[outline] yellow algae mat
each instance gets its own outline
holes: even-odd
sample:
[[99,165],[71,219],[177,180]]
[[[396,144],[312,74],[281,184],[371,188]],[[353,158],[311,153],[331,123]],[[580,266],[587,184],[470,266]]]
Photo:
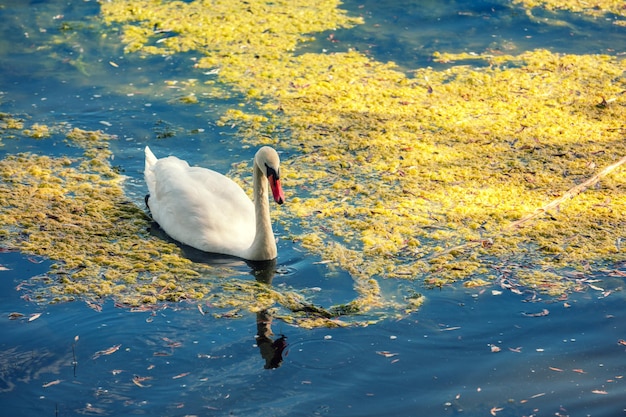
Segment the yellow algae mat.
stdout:
[[[75,128],[66,132],[66,142],[86,148],[83,156],[56,158],[25,153],[9,156],[0,162],[0,218],[2,226],[0,233],[5,247],[16,248],[29,254],[41,255],[57,261],[52,267],[53,277],[40,277],[46,284],[43,290],[28,296],[34,301],[66,301],[76,295],[85,294],[96,304],[107,296],[116,296],[119,302],[133,305],[168,300],[177,301],[182,298],[202,298],[211,288],[211,284],[199,279],[203,266],[194,264],[180,256],[176,246],[151,237],[146,230],[149,223],[146,215],[126,198],[121,184],[123,179],[109,164],[108,141],[113,138],[100,132],[91,132]],[[7,134],[6,125],[0,122],[3,134]]]
[[[225,112],[219,123],[236,126],[243,142],[253,146],[270,143],[285,153],[283,172],[287,203],[273,213],[297,248],[319,255],[328,266],[344,269],[353,277],[358,296],[348,304],[314,312],[296,291],[279,291],[240,281],[220,287],[221,305],[261,310],[277,303],[287,309],[282,318],[307,326],[341,324],[328,316],[386,311],[398,315],[417,308],[423,300],[419,293],[420,285],[439,286],[462,279],[469,286],[497,282],[516,291],[522,287],[556,296],[584,288],[586,276],[626,259],[626,176],[623,164],[626,160],[626,60],[621,56],[565,55],[537,49],[514,56],[437,53],[435,57],[443,69],[417,68],[406,75],[392,63],[382,63],[355,51],[297,54],[298,46],[320,32],[359,25],[361,19],[348,17],[336,1],[206,1],[178,2],[113,0],[101,3],[101,16],[110,27],[106,36],[120,36],[128,53],[146,56],[196,52],[196,70],[217,75],[221,87],[243,93],[249,110],[239,106]],[[47,167],[43,172],[28,172],[16,183],[30,183],[27,196],[51,206],[61,197],[41,186],[49,181],[77,182],[62,213],[41,211],[39,222],[60,223],[76,199],[99,200],[111,207],[81,213],[91,219],[117,218],[128,226],[120,238],[94,239],[96,245],[116,245],[76,252],[71,246],[63,257],[48,255],[65,263],[67,285],[53,284],[59,292],[107,294],[98,280],[80,281],[84,275],[107,278],[112,286],[124,285],[123,295],[133,304],[172,299],[218,297],[211,289],[227,271],[209,271],[180,258],[176,248],[143,232],[147,220],[138,208],[126,205],[116,174],[98,156],[86,155],[82,164],[46,159],[33,163],[30,156],[14,156],[3,162],[5,166],[28,164]],[[418,282],[401,297],[388,296],[380,290],[381,278]],[[17,246],[39,254],[46,240],[59,239],[45,228],[37,232],[44,243],[28,239]],[[195,105],[205,99],[187,84],[187,105]],[[249,161],[235,167],[232,175],[248,181]],[[74,175],[92,175],[95,168],[98,176],[89,188]],[[140,282],[158,277],[160,285],[146,288]],[[129,258],[127,249],[138,242],[142,250]],[[478,68],[464,64],[465,59],[485,62]],[[302,311],[319,317],[303,322]],[[172,273],[168,262],[186,273]],[[622,16],[621,11],[607,7],[605,11]],[[14,177],[4,169],[5,184]]]

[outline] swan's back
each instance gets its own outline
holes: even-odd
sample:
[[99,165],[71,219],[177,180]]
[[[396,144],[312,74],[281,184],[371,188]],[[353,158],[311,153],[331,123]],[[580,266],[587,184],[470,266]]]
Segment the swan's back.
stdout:
[[169,236],[176,240],[203,251],[230,254],[238,257],[249,248],[255,238],[255,220],[254,205],[242,189],[233,181],[223,175],[208,169],[197,167],[190,167],[188,163],[172,156],[158,160],[147,146],[144,175],[150,194],[148,202],[152,217]]

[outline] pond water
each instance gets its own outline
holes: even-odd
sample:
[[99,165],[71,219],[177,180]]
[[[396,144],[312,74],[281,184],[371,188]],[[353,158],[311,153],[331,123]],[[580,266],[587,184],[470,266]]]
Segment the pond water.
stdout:
[[[626,416],[626,314],[623,288],[626,262],[607,266],[605,273],[586,278],[590,286],[559,300],[527,290],[513,291],[504,279],[486,287],[466,288],[460,284],[431,290],[411,282],[427,299],[419,311],[368,326],[308,330],[288,325],[264,312],[217,318],[190,302],[172,303],[141,311],[120,308],[110,299],[98,311],[81,301],[43,306],[23,298],[17,288],[30,278],[47,273],[50,263],[47,259],[4,250],[0,255],[0,414],[10,416],[139,415],[180,416],[486,416]],[[250,159],[254,150],[240,145],[233,129],[216,124],[221,110],[239,102],[236,94],[193,108],[174,103],[175,91],[160,87],[167,78],[197,78],[186,55],[141,58],[124,54],[114,40],[102,38],[95,28],[98,2],[9,1],[0,6],[1,33],[0,48],[0,112],[16,114],[42,124],[66,123],[84,129],[100,129],[119,138],[111,144],[115,164],[127,177],[125,192],[134,203],[143,208],[142,149],[148,143],[157,155],[177,154],[193,163],[228,172],[233,163]],[[532,20],[506,1],[415,1],[348,1],[342,7],[365,18],[365,24],[303,46],[303,51],[354,47],[381,61],[393,61],[405,69],[434,64],[430,58],[436,50],[479,52],[496,48],[512,54],[539,47],[567,53],[613,53],[626,48],[626,31],[621,27],[563,12],[548,17],[565,21],[568,25],[548,25]],[[353,282],[346,271],[330,271],[323,262],[284,239],[280,240],[277,273],[270,278],[272,285],[312,288],[316,305],[342,304],[354,298]],[[27,151],[52,155],[80,153],[59,140],[2,139],[1,156]],[[82,25],[76,42],[48,43],[41,53],[36,45],[45,36],[68,36],[56,23],[63,19]],[[391,295],[407,282],[381,280],[382,291]],[[249,266],[233,260],[231,266],[243,278],[251,276]],[[172,140],[156,139],[174,131]]]
[[[195,304],[175,304],[152,311],[133,313],[107,302],[99,313],[80,302],[41,307],[20,300],[13,289],[19,281],[46,270],[45,262],[38,264],[16,253],[1,255],[2,264],[12,270],[13,279],[2,279],[2,393],[3,415],[218,415],[275,416],[486,415],[492,410],[504,416],[526,416],[533,415],[612,416],[625,414],[624,383],[626,346],[619,342],[624,336],[624,299],[621,293],[590,292],[556,302],[533,301],[507,291],[451,288],[426,292],[428,300],[417,314],[367,327],[304,330],[273,321],[274,341],[284,334],[288,342],[280,368],[268,370],[257,339],[257,317],[250,315],[237,319],[216,319],[200,313]],[[285,279],[295,281],[315,272],[303,269]],[[14,320],[5,319],[14,309],[26,315]],[[28,321],[31,313],[43,313],[37,320]],[[97,354],[119,346],[117,352]]]

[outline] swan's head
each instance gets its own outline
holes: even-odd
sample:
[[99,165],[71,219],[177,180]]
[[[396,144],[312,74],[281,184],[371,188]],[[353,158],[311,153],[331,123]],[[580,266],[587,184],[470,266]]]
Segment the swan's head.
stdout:
[[264,146],[258,150],[255,156],[255,163],[258,167],[267,177],[275,202],[282,205],[285,199],[280,181],[280,160],[277,152],[272,148],[268,146]]

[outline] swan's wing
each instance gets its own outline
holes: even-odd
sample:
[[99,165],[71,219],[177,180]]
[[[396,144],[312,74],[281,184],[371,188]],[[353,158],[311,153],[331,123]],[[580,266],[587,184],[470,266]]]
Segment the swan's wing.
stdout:
[[150,190],[150,207],[153,218],[172,238],[189,245],[209,252],[233,253],[249,247],[254,239],[255,227],[254,206],[243,190],[230,179],[214,171],[191,166],[175,157],[161,159],[150,169],[154,177],[154,190]]

